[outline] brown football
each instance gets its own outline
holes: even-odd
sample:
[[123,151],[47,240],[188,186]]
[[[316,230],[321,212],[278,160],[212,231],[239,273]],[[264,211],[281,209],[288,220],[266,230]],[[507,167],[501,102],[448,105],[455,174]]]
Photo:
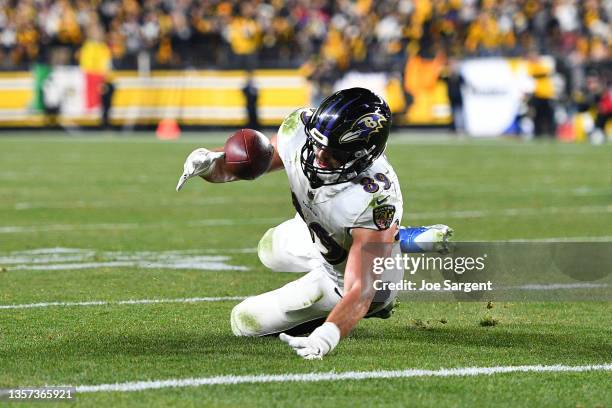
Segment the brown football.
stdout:
[[273,155],[274,149],[267,137],[261,133],[252,129],[240,129],[233,134],[226,142],[224,146],[226,168],[234,175],[241,179],[248,180],[252,180],[264,174],[270,167]]

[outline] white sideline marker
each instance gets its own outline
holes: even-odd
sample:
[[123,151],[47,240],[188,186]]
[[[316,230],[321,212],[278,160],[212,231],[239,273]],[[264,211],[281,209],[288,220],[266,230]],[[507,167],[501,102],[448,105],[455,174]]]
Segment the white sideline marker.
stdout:
[[[16,304],[0,305],[0,310],[15,309],[45,308],[48,307],[70,307],[91,306],[124,305],[157,304],[168,303],[190,303],[211,302],[238,301],[246,299],[249,296],[227,296],[223,297],[203,297],[181,298],[143,299],[134,299],[115,301],[93,301],[61,302],[59,301],[24,304]],[[580,283],[562,283],[540,284],[531,284],[516,286],[500,287],[499,290],[516,290],[537,291],[560,290],[586,289],[605,288],[610,286],[604,283],[600,283],[578,282]]]
[[[560,207],[524,208],[510,208],[491,210],[463,210],[428,212],[419,212],[411,213],[410,216],[417,219],[428,218],[456,218],[460,219],[471,218],[481,218],[495,216],[501,217],[532,216],[543,214],[564,214],[568,213],[591,214],[612,213],[612,205],[596,205],[594,206]],[[8,234],[50,232],[90,230],[127,230],[166,227],[175,224],[163,223],[145,223],[141,224],[131,223],[93,223],[91,224],[51,224],[14,226],[0,226],[0,234]],[[204,219],[189,222],[180,226],[195,228],[204,226],[211,227],[230,227],[242,225],[272,225],[282,222],[284,218],[274,217],[260,218],[238,219],[234,218]]]
[[605,288],[609,285],[602,283],[578,282],[576,283],[561,283],[539,284],[528,284],[517,286],[507,287],[501,288],[508,290],[524,290],[533,291],[560,290],[565,289],[569,290],[574,289],[588,289]]
[[298,382],[312,382],[350,380],[383,379],[425,377],[454,377],[473,376],[520,372],[526,373],[533,372],[539,373],[558,372],[612,371],[612,364],[602,364],[600,365],[568,366],[564,365],[540,365],[454,368],[434,370],[411,369],[388,371],[360,371],[286,374],[274,375],[232,375],[208,377],[128,382],[123,383],[76,386],[76,392],[86,393],[99,392],[134,392],[154,389],[173,388],[196,387],[210,385],[225,385]]
[[247,299],[243,296],[226,296],[224,297],[197,297],[187,298],[165,299],[135,299],[116,301],[92,301],[70,302],[47,302],[24,304],[0,305],[0,310],[13,309],[24,309],[35,308],[58,307],[89,306],[123,305],[151,304],[170,303],[189,303],[212,302],[234,301]]
[[[45,232],[76,231],[87,230],[85,231],[98,230],[127,230],[166,227],[173,225],[169,223],[144,223],[140,224],[132,223],[92,223],[90,224],[49,224],[17,226],[4,226],[0,227],[0,234],[30,233]],[[232,218],[222,219],[204,219],[192,221],[184,224],[183,226],[190,227],[200,227],[204,226],[213,227],[229,227],[243,225],[261,225],[276,224],[283,221],[281,217],[267,218],[235,219]]]
[[239,253],[251,253],[255,250],[251,248],[226,249],[228,255],[221,255],[219,250],[184,250],[148,251],[125,252],[121,251],[98,251],[89,249],[69,248],[55,247],[57,248],[42,248],[31,250],[10,252],[5,255],[0,252],[0,266],[6,266],[13,271],[22,270],[35,271],[78,270],[100,268],[132,267],[146,269],[191,269],[213,271],[245,271],[251,269],[247,266],[230,264],[231,259],[230,254]]

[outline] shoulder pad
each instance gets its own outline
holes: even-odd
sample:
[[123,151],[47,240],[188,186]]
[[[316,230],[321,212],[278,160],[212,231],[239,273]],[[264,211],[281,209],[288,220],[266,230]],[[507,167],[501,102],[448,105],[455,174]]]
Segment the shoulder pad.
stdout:
[[279,130],[279,134],[291,134],[296,129],[299,124],[299,120],[301,116],[301,114],[304,110],[303,108],[299,108],[294,111],[286,116],[281,125]]

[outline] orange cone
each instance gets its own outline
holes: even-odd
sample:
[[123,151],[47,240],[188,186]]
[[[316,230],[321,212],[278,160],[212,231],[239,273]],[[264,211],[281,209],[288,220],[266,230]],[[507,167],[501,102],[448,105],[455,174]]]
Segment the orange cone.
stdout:
[[557,139],[564,142],[573,142],[575,139],[574,124],[569,120],[564,123],[558,126],[557,131]]
[[156,132],[157,138],[161,140],[174,140],[179,138],[181,131],[179,125],[175,119],[166,118],[161,120],[158,125]]

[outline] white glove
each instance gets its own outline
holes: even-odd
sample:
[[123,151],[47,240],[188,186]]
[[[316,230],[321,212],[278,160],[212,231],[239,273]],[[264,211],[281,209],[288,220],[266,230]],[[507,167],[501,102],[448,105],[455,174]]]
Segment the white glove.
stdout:
[[183,173],[180,177],[175,191],[180,191],[187,180],[194,177],[208,174],[212,169],[215,162],[225,156],[225,152],[214,152],[204,148],[198,148],[189,154],[184,164],[184,169]]
[[293,337],[281,332],[279,337],[281,341],[285,342],[295,350],[297,354],[308,360],[317,359],[322,359],[322,357],[333,350],[339,342],[341,334],[339,329],[333,322],[327,322],[317,328],[307,337]]

